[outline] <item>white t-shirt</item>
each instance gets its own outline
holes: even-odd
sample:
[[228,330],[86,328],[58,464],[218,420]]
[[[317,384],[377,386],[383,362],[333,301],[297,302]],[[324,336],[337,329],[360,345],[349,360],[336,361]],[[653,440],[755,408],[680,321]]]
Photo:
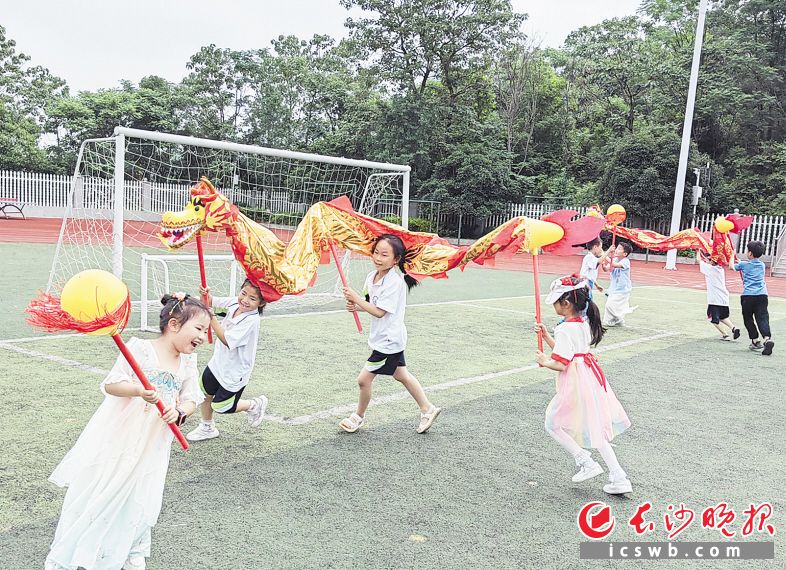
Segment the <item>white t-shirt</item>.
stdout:
[[214,340],[215,347],[213,355],[209,362],[208,366],[222,386],[229,391],[236,392],[248,384],[255,361],[260,327],[260,316],[257,310],[242,312],[236,318],[233,314],[239,305],[236,297],[212,297],[212,307],[222,307],[227,308],[227,314],[221,322],[228,346],[218,339]]
[[372,349],[385,354],[394,354],[404,351],[407,339],[407,332],[404,322],[406,303],[407,286],[402,275],[392,268],[378,283],[373,283],[378,272],[374,271],[367,276],[364,286],[363,293],[369,296],[369,302],[387,313],[381,318],[372,317],[372,321],[368,344]]
[[560,361],[564,364],[572,360],[576,354],[582,354],[590,351],[591,333],[589,325],[586,321],[578,322],[566,321],[556,326],[554,330],[554,336],[555,344],[552,350],[551,358],[555,360]]
[[599,259],[591,252],[588,252],[583,259],[579,277],[584,277],[594,283],[597,281],[599,269],[598,268],[598,263]]
[[725,283],[725,269],[721,266],[714,266],[699,259],[701,273],[703,273],[705,277],[707,292],[708,304],[722,306],[729,306],[729,293]]

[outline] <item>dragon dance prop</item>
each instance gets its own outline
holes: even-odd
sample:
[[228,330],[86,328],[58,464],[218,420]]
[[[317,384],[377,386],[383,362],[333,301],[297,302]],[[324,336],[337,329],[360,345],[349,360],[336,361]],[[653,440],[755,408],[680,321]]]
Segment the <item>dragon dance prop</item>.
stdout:
[[617,227],[625,221],[627,217],[627,213],[624,207],[618,204],[612,204],[607,210],[606,220],[608,224],[612,224],[613,228],[612,247],[616,246]]
[[[33,326],[50,332],[71,331],[97,336],[110,336],[146,390],[155,390],[122,339],[120,334],[127,324],[131,311],[131,300],[127,286],[111,273],[100,270],[85,270],[71,277],[65,285],[59,298],[42,292],[37,299],[32,300],[26,309],[28,315],[27,322]],[[167,424],[185,451],[189,448],[188,444],[179,427],[174,424]],[[162,415],[164,410],[163,404],[160,400],[155,404]]]
[[[734,248],[729,234],[738,234],[749,227],[753,220],[753,216],[744,216],[735,214],[717,217],[714,223],[714,230],[713,235],[701,231],[697,228],[685,229],[670,236],[666,236],[650,230],[645,230],[620,226],[617,219],[606,216],[604,229],[611,232],[641,248],[659,252],[667,251],[672,249],[683,250],[694,250],[704,253],[721,265],[729,265],[734,257]],[[593,206],[587,215],[594,216],[601,216],[599,207]]]
[[[461,268],[472,262],[482,265],[501,252],[521,253],[526,252],[532,254],[535,297],[536,320],[538,324],[542,323],[539,275],[539,254],[541,249],[545,252],[558,255],[573,255],[576,251],[576,246],[585,244],[598,236],[604,225],[604,219],[588,215],[573,221],[578,212],[571,210],[560,210],[544,216],[540,220],[523,217],[516,217],[496,228],[479,239],[468,249],[460,263]],[[542,333],[538,331],[538,350],[543,351],[543,342]]]
[[[198,255],[198,260],[200,275],[200,283],[203,288],[207,288],[206,270],[204,260],[204,252],[201,233],[196,235],[196,240]],[[208,343],[213,344],[212,328],[208,328]],[[206,306],[209,306],[208,299],[208,294],[204,294],[201,299]]]
[[[330,240],[329,244],[333,258],[337,268],[343,287],[347,288],[349,285],[341,264],[338,259],[338,256],[334,242]],[[356,310],[352,311],[354,319],[358,332],[362,332],[362,326],[360,322],[359,316]]]
[[[577,213],[571,210],[564,210],[550,214],[539,220],[523,217],[516,217],[489,232],[468,247],[453,246],[435,234],[409,231],[400,226],[355,212],[348,197],[313,204],[305,214],[289,242],[285,244],[270,230],[248,218],[206,179],[202,178],[191,190],[191,198],[182,211],[164,213],[158,238],[171,250],[182,248],[202,232],[225,232],[230,241],[233,253],[250,280],[259,287],[266,301],[271,302],[284,296],[301,294],[314,282],[319,264],[326,261],[325,253],[334,246],[368,257],[377,238],[383,234],[392,234],[401,238],[406,249],[404,268],[407,273],[417,279],[427,277],[444,278],[451,269],[466,267],[470,263],[484,264],[500,252],[530,252],[533,256],[533,264],[537,267],[537,254],[540,250],[559,255],[575,254],[575,246],[583,244],[597,236],[605,224],[602,218],[586,217],[573,221]],[[540,300],[536,296],[536,313],[540,316]],[[536,274],[535,285],[538,294],[539,285]]]

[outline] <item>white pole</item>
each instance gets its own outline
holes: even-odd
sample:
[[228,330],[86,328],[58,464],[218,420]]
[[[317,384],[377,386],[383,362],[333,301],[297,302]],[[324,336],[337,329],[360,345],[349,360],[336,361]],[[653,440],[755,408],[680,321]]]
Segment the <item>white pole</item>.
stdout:
[[124,210],[124,177],[125,155],[125,135],[119,133],[116,137],[116,148],[114,178],[115,187],[114,198],[113,241],[113,272],[116,277],[122,279],[123,275],[123,232]]
[[402,199],[401,222],[402,227],[408,229],[409,215],[410,180],[410,171],[408,170],[403,173],[402,190]]
[[335,157],[254,146],[250,145],[205,139],[122,127],[117,127],[113,130],[115,135],[124,135],[128,137],[210,148],[283,158],[297,159],[323,163],[370,168],[401,172],[410,172],[410,166]]
[[148,330],[148,263],[147,254],[142,254],[141,259],[141,290],[140,294],[141,314],[140,329],[144,331]]
[[[688,94],[686,105],[678,170],[675,186],[675,192],[671,223],[670,234],[676,234],[680,229],[681,215],[688,156],[690,145],[691,131],[701,52],[702,48],[707,0],[701,0],[699,7],[699,12],[695,36],[694,47]],[[676,270],[677,250],[668,250],[665,269]]]

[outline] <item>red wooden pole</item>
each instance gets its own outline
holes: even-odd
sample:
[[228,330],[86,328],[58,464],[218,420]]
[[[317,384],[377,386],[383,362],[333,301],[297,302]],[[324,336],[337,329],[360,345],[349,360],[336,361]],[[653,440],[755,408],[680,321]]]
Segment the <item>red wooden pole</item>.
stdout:
[[[539,325],[542,324],[539,276],[539,266],[538,253],[533,253],[533,271],[534,281],[535,299],[536,321]],[[538,350],[542,352],[543,350],[543,334],[539,327],[538,332]]]
[[[202,240],[200,233],[196,237],[196,239],[201,285],[204,289],[207,287],[203,248]],[[213,343],[212,328],[208,328],[208,342],[212,344]],[[207,295],[202,295],[202,300],[207,306],[208,299]]]
[[[136,361],[119,334],[113,334],[112,338],[142,384],[146,390],[154,390],[154,388],[150,383]],[[167,424],[170,429],[181,445],[184,450],[188,450],[189,445],[178,426],[174,424]],[[163,414],[164,406],[160,400],[155,404],[161,414]]]
[[[347,280],[340,262],[339,261],[336,249],[333,241],[328,241],[329,245],[341,280],[344,287],[349,287]],[[353,315],[356,325],[358,332],[362,332],[362,327],[357,311],[353,311]]]

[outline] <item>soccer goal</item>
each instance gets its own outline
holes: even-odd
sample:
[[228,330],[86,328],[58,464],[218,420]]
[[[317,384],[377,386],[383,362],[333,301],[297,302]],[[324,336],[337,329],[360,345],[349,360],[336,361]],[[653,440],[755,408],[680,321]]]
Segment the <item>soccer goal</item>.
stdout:
[[[189,188],[204,175],[248,217],[272,229],[286,242],[310,205],[347,194],[357,211],[396,222],[408,227],[410,166],[326,156],[118,127],[113,137],[85,140],[80,148],[68,204],[64,216],[47,290],[57,292],[74,273],[95,267],[113,272],[128,284],[137,317],[134,322],[145,329],[158,327],[159,298],[166,292],[176,290],[198,293],[199,275],[195,244],[177,253],[169,253],[156,237],[162,213],[181,210],[189,199]],[[215,295],[234,295],[246,276],[233,258],[229,239],[224,232],[204,235],[207,280]],[[341,297],[336,266],[320,266],[316,284],[301,296],[288,296],[270,306],[270,312],[306,311]],[[341,258],[350,281],[359,287],[370,266],[369,261],[342,253]]]

